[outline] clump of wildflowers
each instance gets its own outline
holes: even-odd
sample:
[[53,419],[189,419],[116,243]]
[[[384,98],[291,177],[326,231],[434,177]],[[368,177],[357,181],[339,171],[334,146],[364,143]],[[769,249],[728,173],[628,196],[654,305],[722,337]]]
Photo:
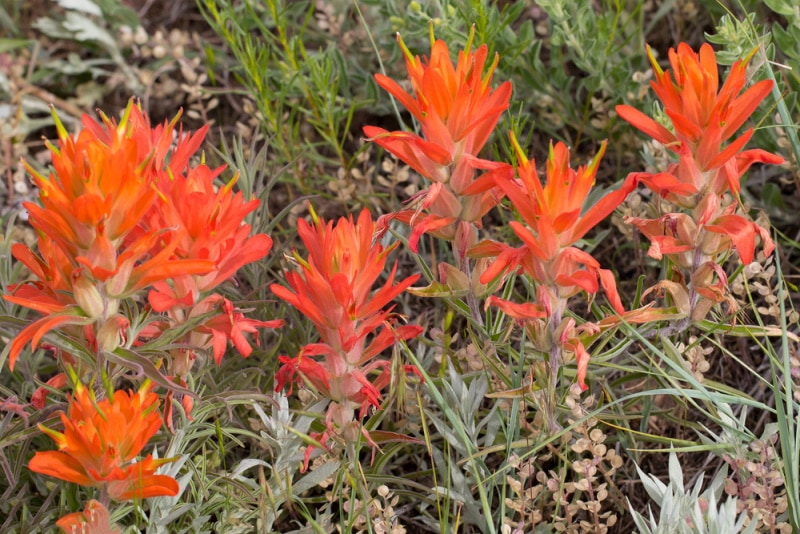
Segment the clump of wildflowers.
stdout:
[[[214,266],[208,259],[179,259],[172,255],[185,228],[164,227],[152,232],[135,232],[141,219],[160,199],[154,186],[159,173],[165,172],[151,146],[169,147],[172,141],[170,128],[151,131],[139,109],[130,102],[119,124],[104,116],[102,126],[85,115],[83,130],[75,137],[70,136],[54,113],[59,135],[58,147],[49,144],[54,171],[47,177],[27,166],[40,192],[40,203],[25,203],[30,223],[39,233],[38,254],[22,244],[12,246],[13,256],[30,270],[36,279],[10,287],[5,299],[43,314],[42,318],[29,325],[11,342],[9,365],[12,370],[23,346],[31,341],[35,348],[47,332],[54,329],[70,329],[83,336],[88,347],[111,351],[116,348],[120,334],[127,326],[127,319],[118,314],[120,301],[157,282],[181,273],[206,273]],[[176,161],[188,157],[184,151],[194,145],[192,136],[172,153]],[[152,254],[153,249],[162,239],[171,244]]]
[[[224,169],[189,164],[205,138],[207,126],[194,133],[175,132],[180,113],[172,121],[152,127],[146,114],[131,100],[119,122],[102,114],[102,123],[84,115],[82,132],[70,137],[56,116],[59,137],[58,146],[50,145],[54,171],[47,177],[27,167],[40,191],[40,204],[26,203],[32,226],[39,232],[38,253],[19,243],[12,247],[13,255],[30,269],[35,279],[11,286],[4,299],[45,314],[24,329],[11,343],[8,365],[13,369],[22,347],[30,342],[35,348],[47,332],[57,329],[77,338],[99,360],[119,347],[130,348],[142,340],[156,338],[165,330],[202,316],[203,320],[176,342],[184,346],[169,351],[168,369],[176,382],[183,387],[194,363],[196,350],[211,350],[218,365],[230,340],[245,358],[253,351],[246,336],[266,327],[280,326],[283,321],[260,321],[248,318],[227,299],[213,291],[246,264],[263,258],[271,250],[272,240],[265,234],[251,235],[252,229],[243,219],[259,205],[258,199],[245,200],[243,193],[234,191],[236,176],[218,189],[214,183]],[[154,311],[164,314],[132,335],[129,318],[120,312],[122,300],[140,295],[149,289],[147,300]],[[171,405],[173,390],[167,392],[167,420],[171,427]],[[76,357],[58,352],[67,365],[77,365]],[[45,390],[38,391],[33,401],[43,406]],[[186,412],[191,412],[191,398],[182,397]],[[66,382],[63,374],[52,379],[62,387]]]

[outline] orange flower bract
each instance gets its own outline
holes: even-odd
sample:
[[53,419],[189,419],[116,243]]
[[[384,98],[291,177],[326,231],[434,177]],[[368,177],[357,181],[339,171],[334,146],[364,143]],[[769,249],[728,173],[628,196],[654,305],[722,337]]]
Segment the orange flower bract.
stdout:
[[[301,272],[288,272],[286,276],[290,289],[273,283],[271,289],[275,295],[294,306],[315,324],[322,343],[308,344],[297,358],[280,357],[284,365],[277,375],[277,390],[290,381],[302,381],[304,375],[318,389],[337,402],[352,401],[360,405],[378,405],[379,391],[366,377],[370,371],[382,368],[387,374],[386,361],[370,361],[398,339],[409,339],[422,332],[419,326],[392,326],[392,309],[385,309],[392,300],[415,282],[420,275],[413,275],[395,283],[396,265],[391,271],[384,285],[375,292],[372,288],[383,273],[388,254],[396,247],[384,248],[373,241],[375,237],[375,225],[368,210],[363,210],[356,221],[342,218],[335,224],[317,218],[313,226],[300,219],[297,231],[309,252],[307,260],[296,256]],[[309,360],[311,356],[324,356],[324,363]]]
[[58,451],[37,452],[28,465],[32,471],[85,486],[103,488],[112,499],[119,501],[160,496],[175,496],[179,489],[176,480],[169,476],[156,474],[157,467],[174,460],[170,459],[154,459],[151,454],[138,461],[134,461],[159,428],[162,420],[158,408],[158,396],[151,391],[151,384],[147,382],[136,392],[116,391],[111,398],[97,401],[84,385],[78,384],[70,401],[67,414],[61,413],[64,433],[38,426],[57,443]]
[[[411,200],[414,208],[391,216],[409,223],[413,231],[408,243],[414,251],[421,235],[427,232],[455,243],[458,256],[463,257],[468,246],[474,243],[475,226],[480,227],[482,217],[501,200],[500,191],[494,187],[494,175],[511,173],[510,165],[477,158],[504,111],[508,108],[511,92],[511,82],[505,82],[493,90],[490,82],[498,62],[498,55],[484,73],[488,56],[488,48],[485,44],[472,51],[472,34],[454,66],[446,42],[439,40],[433,43],[430,58],[424,61],[410,52],[398,34],[398,40],[404,54],[414,96],[407,92],[395,81],[381,74],[374,75],[376,82],[405,106],[420,124],[421,135],[403,131],[390,132],[379,127],[365,126],[363,130],[369,139],[387,150],[433,183],[430,188],[422,191]],[[481,176],[476,179],[476,171],[487,171]]]
[[77,512],[64,516],[55,523],[61,530],[63,534],[119,534],[121,529],[111,524],[109,512],[105,506],[96,500],[89,500],[83,512]]
[[520,268],[538,283],[558,288],[559,297],[565,299],[582,290],[594,295],[599,289],[598,280],[605,289],[610,302],[619,313],[623,312],[612,272],[602,269],[594,257],[572,246],[614,210],[635,187],[635,179],[627,179],[619,189],[609,192],[584,211],[584,204],[594,184],[597,168],[605,150],[605,143],[589,165],[573,170],[570,166],[568,148],[562,143],[551,144],[546,173],[547,179],[544,187],[537,173],[535,163],[526,157],[513,135],[512,138],[519,161],[518,172],[520,180],[498,180],[498,185],[504,192],[524,222],[512,221],[509,225],[524,244],[517,248],[493,242],[484,242],[471,249],[471,254],[477,256],[494,256],[496,261],[482,274],[481,282],[486,283],[513,268]]
[[726,80],[720,88],[717,60],[712,47],[707,43],[702,45],[698,53],[685,43],[680,43],[677,48],[669,50],[670,71],[664,71],[655,59],[652,49],[648,45],[647,50],[656,78],[651,84],[673,126],[672,132],[643,113],[628,105],[617,106],[616,110],[620,117],[679,155],[681,160],[667,172],[654,174],[640,173],[640,179],[649,187],[669,200],[687,207],[693,207],[692,195],[709,193],[718,194],[728,190],[737,195],[740,189],[739,180],[749,167],[756,162],[778,164],[783,162],[783,158],[760,149],[741,150],[753,134],[752,128],[728,142],[772,89],[772,82],[768,80],[758,81],[742,93],[746,82],[747,66],[755,50],[745,59],[734,63]]

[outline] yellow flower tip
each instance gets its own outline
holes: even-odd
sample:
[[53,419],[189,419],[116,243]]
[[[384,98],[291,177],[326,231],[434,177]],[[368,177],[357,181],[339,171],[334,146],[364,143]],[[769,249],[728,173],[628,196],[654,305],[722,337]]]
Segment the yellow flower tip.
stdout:
[[174,128],[177,124],[182,116],[183,112],[183,108],[179,108],[179,109],[175,116],[172,118],[168,124],[168,128],[170,129],[174,129]]
[[236,172],[232,178],[227,182],[223,188],[223,193],[227,195],[228,194],[229,194],[233,187],[237,182],[240,176],[240,172],[236,170]]
[[759,49],[759,48],[760,47],[756,46],[741,60],[741,62],[743,66],[747,66],[754,56]]
[[400,47],[407,61],[412,65],[416,66],[416,58],[411,52],[406,45],[403,40],[399,31],[396,35]]
[[59,449],[61,449],[68,443],[63,433],[53,430],[41,424],[38,424],[37,427],[40,431],[50,437],[55,442]]
[[[555,146],[552,140],[551,140],[549,144],[548,151],[548,160],[551,161],[555,161]],[[557,144],[561,144],[560,142]]]
[[491,79],[499,63],[500,58],[499,53],[495,53],[494,59],[493,60],[482,80],[482,86],[484,91],[491,81]]
[[[26,160],[22,159],[21,162],[26,171],[38,180],[44,182],[48,181],[46,177],[35,170]],[[50,141],[46,141],[45,144],[55,155],[59,155],[57,148],[48,142]]]
[[120,121],[118,126],[118,130],[121,134],[127,130],[128,122],[130,118],[134,104],[134,100],[135,99],[131,98],[128,103],[128,104],[124,110]]
[[469,36],[466,44],[464,50],[466,54],[470,54],[474,40],[475,34],[475,26],[474,22],[471,26]]
[[652,47],[648,44],[646,44],[646,49],[647,55],[652,65],[653,69],[659,77],[665,73],[658,63],[655,57]]
[[528,165],[529,161],[523,150],[520,145],[514,132],[510,130],[509,135],[510,141],[515,150],[518,159],[519,165]]
[[58,135],[60,139],[66,139],[69,135],[63,123],[60,119],[58,115],[54,105],[51,104],[50,107],[51,114],[54,120]]
[[301,257],[297,251],[298,250],[293,250],[292,253],[294,260],[305,269],[311,269],[311,267],[309,263]]
[[601,144],[599,149],[597,153],[590,163],[588,167],[587,166],[587,171],[592,174],[596,172],[600,162],[605,153],[607,146],[607,140],[604,140]]
[[319,224],[320,220],[313,207],[309,202],[308,206],[308,210],[309,208],[310,215],[315,226]]
[[78,379],[77,374],[71,366],[68,370],[70,377],[75,383],[74,388],[74,395],[77,396],[83,395],[86,391],[86,387]]
[[153,183],[149,183],[150,187],[163,202],[167,203],[169,200],[167,196]]
[[66,367],[66,373],[68,377],[70,383],[75,384],[74,390],[77,391],[79,385],[83,387],[78,378],[76,370],[72,366],[68,365]]

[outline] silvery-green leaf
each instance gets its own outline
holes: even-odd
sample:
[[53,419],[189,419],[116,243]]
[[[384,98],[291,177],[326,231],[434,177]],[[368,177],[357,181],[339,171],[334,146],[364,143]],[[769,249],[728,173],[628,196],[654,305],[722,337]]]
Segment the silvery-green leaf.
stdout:
[[103,12],[99,6],[90,0],[57,0],[58,4],[62,7],[68,10],[74,10],[97,16],[102,16]]
[[317,486],[336,472],[340,466],[340,462],[336,461],[329,461],[298,480],[292,487],[293,493],[298,495]]

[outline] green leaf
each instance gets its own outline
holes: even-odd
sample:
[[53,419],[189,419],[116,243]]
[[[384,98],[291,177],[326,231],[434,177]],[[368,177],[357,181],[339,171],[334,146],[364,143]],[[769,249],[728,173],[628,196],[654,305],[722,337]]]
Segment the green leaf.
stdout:
[[789,57],[793,59],[800,59],[800,31],[800,26],[790,26],[788,30],[786,30],[778,24],[775,24],[772,29],[773,37],[775,42],[781,50]]
[[785,16],[791,20],[794,18],[800,18],[800,14],[798,14],[798,8],[794,4],[794,2],[786,0],[764,0],[764,3],[773,11]]
[[26,47],[35,41],[27,39],[0,39],[0,53],[2,53],[17,49]]
[[101,44],[107,47],[109,51],[118,51],[116,41],[107,30],[99,26],[91,19],[76,12],[69,12],[66,17],[63,23],[63,27],[74,34],[74,39],[81,41],[93,41]]
[[149,358],[131,350],[119,347],[113,352],[104,352],[103,354],[107,360],[132,370],[143,374],[157,384],[174,391],[197,399],[200,397],[194,392],[176,384],[160,372],[158,368]]
[[300,479],[292,486],[292,492],[296,495],[298,495],[317,486],[336,472],[340,466],[340,462],[336,461],[331,461],[324,464]]
[[74,10],[97,16],[102,16],[103,12],[99,6],[90,0],[57,0],[59,5],[68,10]]
[[777,184],[770,182],[763,184],[761,192],[761,199],[767,207],[780,209],[781,210],[786,210],[786,204],[780,188]]

